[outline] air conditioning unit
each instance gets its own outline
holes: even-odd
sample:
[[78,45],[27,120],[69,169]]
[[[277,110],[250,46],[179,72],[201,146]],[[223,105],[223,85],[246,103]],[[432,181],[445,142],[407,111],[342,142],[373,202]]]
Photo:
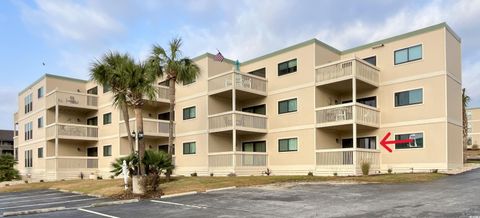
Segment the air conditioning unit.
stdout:
[[409,139],[413,140],[413,141],[409,143],[409,147],[413,147],[414,148],[418,147],[418,146],[416,142],[416,135],[414,134],[410,134]]

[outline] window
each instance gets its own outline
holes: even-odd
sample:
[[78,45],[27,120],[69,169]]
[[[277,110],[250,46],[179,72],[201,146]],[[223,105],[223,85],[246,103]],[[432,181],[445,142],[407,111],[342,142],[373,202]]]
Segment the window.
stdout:
[[39,128],[43,128],[44,126],[43,117],[41,117],[37,119],[37,127]]
[[278,140],[279,148],[278,146],[279,152],[286,152],[297,151],[298,149],[298,139],[296,138],[291,138],[287,139],[282,139]]
[[32,95],[33,94],[31,94],[27,95],[24,99],[24,103],[25,113],[26,114],[32,111],[33,110]]
[[88,118],[87,121],[87,125],[96,126],[98,125],[98,118],[96,117],[91,117],[93,118]]
[[14,160],[18,161],[18,148],[14,148]]
[[33,127],[32,122],[28,122],[30,123],[26,123],[24,127],[25,127],[25,132],[24,136],[25,140],[31,140],[33,137]]
[[412,139],[414,140],[410,143],[405,143],[395,144],[395,149],[400,149],[419,148],[423,148],[423,133],[411,133],[409,134],[403,134],[395,135],[395,140],[401,140]]
[[97,95],[98,93],[98,87],[94,87],[92,88],[87,90],[87,94]]
[[103,86],[103,93],[109,92],[111,89],[111,87],[109,85],[105,84]]
[[265,78],[266,76],[266,68],[260,68],[262,69],[253,70],[255,71],[248,72],[248,74],[250,74]]
[[170,85],[169,81],[171,80],[165,80],[163,81],[159,83],[157,83],[161,86],[165,86],[169,87],[169,83]]
[[192,119],[196,117],[196,107],[194,106],[192,107],[184,108],[183,111],[183,120],[185,120]]
[[371,56],[373,57],[364,58],[363,60],[367,62],[372,65],[376,66],[376,56]]
[[183,81],[183,85],[185,86],[186,85],[191,84],[195,82],[196,82],[196,78],[192,78],[194,79],[188,80]]
[[29,167],[29,168],[33,166],[33,163],[32,158],[33,160],[32,150],[26,150],[25,153],[25,165],[23,166],[28,167]]
[[[170,112],[164,112],[166,113],[162,113],[158,114],[158,120],[169,120],[170,118]],[[173,112],[173,120],[175,120],[175,112]]]
[[[372,149],[376,149],[376,137],[360,137],[362,138],[357,138],[357,148]],[[353,148],[353,139],[351,138],[345,138],[347,139],[342,139],[342,148]]]
[[404,91],[395,93],[395,107],[411,105],[424,103],[423,102],[423,89],[416,89],[414,90]]
[[103,155],[104,157],[108,156],[112,156],[112,146],[110,145],[107,145],[103,146]]
[[[168,153],[168,144],[163,144],[165,145],[158,145],[158,150],[160,151],[164,151],[162,152]],[[172,144],[172,155],[175,155],[175,144]]]
[[242,151],[247,152],[266,152],[266,142],[264,141],[256,141],[252,142],[246,142],[242,143]]
[[189,142],[187,143],[183,143],[183,154],[196,154],[196,142]]
[[293,112],[297,111],[297,99],[295,98],[293,99],[286,100],[280,101],[278,103],[278,113],[281,114],[286,113]]
[[110,124],[111,124],[112,120],[111,115],[111,113],[105,113],[107,114],[103,114],[103,125]]
[[294,60],[291,60],[278,64],[278,76],[280,76],[295,72],[297,71],[297,59],[292,59]]
[[37,91],[37,98],[39,99],[43,97],[44,95],[44,87],[40,87]]
[[43,158],[43,147],[39,147],[41,148],[38,148],[37,152],[38,158]]
[[[357,99],[358,104],[359,103],[373,107],[377,107],[376,96],[372,96],[372,97],[361,98]],[[347,103],[351,103],[352,101],[353,100],[348,100],[346,101],[342,101],[343,104]]]
[[97,157],[98,155],[98,148],[96,147],[91,147],[87,148],[87,156],[90,157]]
[[242,107],[242,111],[245,112],[259,114],[265,115],[266,113],[266,108],[265,104],[261,104],[263,105],[259,105],[243,108]]
[[472,145],[473,143],[472,142],[472,138],[473,137],[469,136],[467,138],[467,145]]
[[394,56],[395,64],[396,65],[413,61],[422,59],[422,45],[417,45],[411,47],[398,50],[394,52]]

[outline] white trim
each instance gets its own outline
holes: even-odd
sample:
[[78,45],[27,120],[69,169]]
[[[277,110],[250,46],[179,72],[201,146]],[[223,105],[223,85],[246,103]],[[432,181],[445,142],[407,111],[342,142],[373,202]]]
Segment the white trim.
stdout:
[[396,143],[393,147],[392,145],[392,150],[401,151],[421,150],[424,150],[426,147],[426,136],[424,131],[417,131],[413,130],[410,132],[406,132],[394,133],[393,136],[393,140],[395,140],[395,137],[398,135],[413,134],[422,133],[423,137],[423,144],[421,148],[419,147],[415,148],[415,147],[400,149],[396,149]]
[[[425,92],[425,90],[423,86],[419,87],[411,88],[406,89],[393,91],[393,108],[396,109],[412,107],[416,106],[420,106],[424,105],[425,101],[425,96],[424,98]],[[395,105],[396,102],[395,101],[396,99],[395,98],[397,93],[406,92],[408,92],[417,90],[420,89],[421,89],[422,93],[422,102],[420,103],[411,104],[398,106]]]

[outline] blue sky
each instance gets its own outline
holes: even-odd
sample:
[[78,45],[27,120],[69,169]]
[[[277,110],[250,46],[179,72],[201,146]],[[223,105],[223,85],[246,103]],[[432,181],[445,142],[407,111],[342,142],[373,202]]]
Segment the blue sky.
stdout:
[[288,0],[217,0],[154,1],[98,0],[75,1],[65,0],[9,1],[0,1],[0,60],[2,84],[0,88],[0,129],[11,129],[13,125],[13,114],[17,109],[17,95],[19,91],[44,74],[49,73],[87,79],[89,64],[108,50],[127,52],[139,59],[146,58],[153,43],[164,45],[173,37],[179,36],[184,39],[184,54],[193,57],[208,52],[215,53],[217,48],[227,57],[233,59],[246,60],[314,37],[341,50],[446,21],[462,39],[463,83],[473,100],[470,106],[480,106],[480,5],[480,1],[471,0],[431,1],[395,1],[391,0],[333,1],[304,0],[300,1]]

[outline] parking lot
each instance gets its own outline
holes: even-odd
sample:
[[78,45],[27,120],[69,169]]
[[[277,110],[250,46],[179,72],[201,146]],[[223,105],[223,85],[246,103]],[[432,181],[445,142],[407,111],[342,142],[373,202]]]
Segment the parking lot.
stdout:
[[[284,186],[273,185],[260,187],[242,188],[163,199],[144,200],[139,202],[119,205],[104,206],[29,215],[24,217],[188,217],[331,217],[465,217],[480,216],[480,170],[473,171],[427,183],[414,183],[389,185],[383,184],[337,184],[333,185],[321,184],[303,184]],[[52,204],[48,206],[63,206],[76,207],[82,204],[88,204],[92,201],[101,201],[106,199],[95,199],[76,202],[67,202],[71,200],[85,198],[81,196],[52,199],[44,201],[53,202],[62,200],[66,203]],[[42,194],[51,194],[49,198],[67,196],[67,194],[60,194],[56,195],[48,191]],[[4,197],[0,194],[0,201],[5,203]],[[10,204],[1,207],[15,207]],[[20,193],[18,197],[29,195]],[[32,208],[29,205],[20,209]],[[24,201],[18,205],[27,205]],[[12,210],[21,208],[9,208]],[[17,198],[17,202],[22,200]]]

